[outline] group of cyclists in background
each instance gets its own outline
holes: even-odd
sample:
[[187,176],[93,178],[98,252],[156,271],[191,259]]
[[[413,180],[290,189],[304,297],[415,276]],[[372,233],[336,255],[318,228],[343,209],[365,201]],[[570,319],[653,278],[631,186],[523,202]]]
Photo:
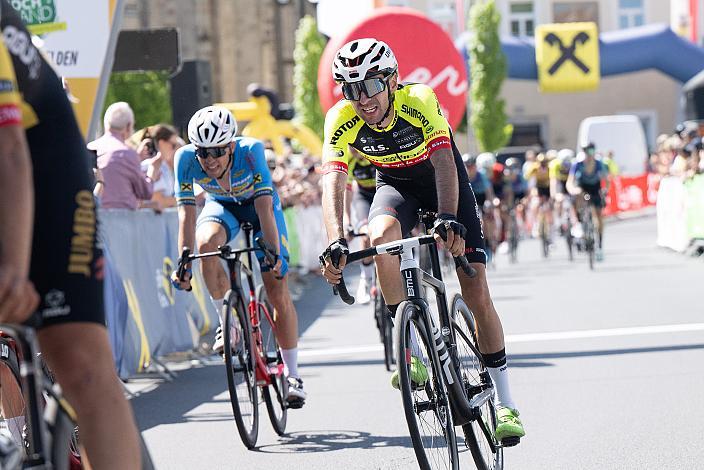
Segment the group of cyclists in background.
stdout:
[[511,231],[519,233],[519,239],[527,237],[544,238],[549,246],[553,245],[556,235],[573,237],[578,248],[584,235],[580,217],[580,207],[588,201],[581,195],[587,195],[595,217],[597,236],[595,254],[598,261],[603,260],[603,235],[602,212],[605,206],[609,187],[609,175],[615,176],[619,171],[611,155],[599,155],[593,143],[586,143],[577,154],[572,149],[550,150],[539,153],[530,150],[526,152],[524,160],[512,155],[501,162],[495,154],[487,152],[476,155],[464,154],[462,158],[468,173],[482,218],[487,247],[490,255],[511,251]]

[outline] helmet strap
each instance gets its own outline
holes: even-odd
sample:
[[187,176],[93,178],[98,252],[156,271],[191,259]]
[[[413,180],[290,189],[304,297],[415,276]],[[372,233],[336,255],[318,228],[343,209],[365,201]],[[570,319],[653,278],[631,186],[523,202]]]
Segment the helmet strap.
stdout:
[[229,171],[233,160],[234,148],[231,152],[231,154],[228,159],[228,163],[223,171],[217,178],[217,179],[221,179],[225,174],[225,173]]

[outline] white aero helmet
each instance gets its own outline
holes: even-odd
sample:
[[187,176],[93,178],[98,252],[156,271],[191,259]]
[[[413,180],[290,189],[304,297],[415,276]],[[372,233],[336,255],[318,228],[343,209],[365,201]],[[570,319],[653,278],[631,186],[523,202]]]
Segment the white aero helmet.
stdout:
[[355,39],[347,43],[336,53],[332,66],[333,79],[338,82],[354,82],[364,80],[369,74],[381,73],[389,75],[397,70],[398,64],[393,52],[385,42],[372,38]]
[[563,148],[558,152],[557,156],[558,160],[564,161],[565,160],[571,161],[574,157],[575,155],[574,151],[568,148]]
[[237,124],[231,112],[225,108],[217,106],[208,106],[197,111],[190,120],[188,126],[188,135],[190,142],[199,147],[207,148],[224,146],[233,140],[237,132]]
[[483,152],[477,156],[477,166],[486,170],[490,170],[494,165],[496,163],[496,159],[493,153],[489,152]]

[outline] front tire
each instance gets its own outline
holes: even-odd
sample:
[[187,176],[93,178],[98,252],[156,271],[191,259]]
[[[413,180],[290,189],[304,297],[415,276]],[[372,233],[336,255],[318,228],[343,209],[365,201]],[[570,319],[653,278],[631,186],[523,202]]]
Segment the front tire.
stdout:
[[[236,292],[231,290],[227,293],[223,307],[224,325],[223,329],[224,347],[223,353],[225,360],[230,398],[236,425],[242,441],[249,450],[255,446],[258,435],[258,387],[256,381],[256,359],[249,316],[242,297]],[[233,326],[238,330],[239,334],[235,345],[230,334]]]
[[[448,469],[455,470],[459,469],[459,461],[455,431],[449,401],[436,352],[432,335],[428,330],[427,313],[421,312],[416,305],[406,301],[399,305],[397,319],[397,365],[399,373],[399,382],[405,415],[414,449],[420,469]],[[423,388],[417,388],[411,381],[411,358],[412,354],[411,333],[412,329],[419,342],[418,349],[413,353],[427,366],[428,378]]]

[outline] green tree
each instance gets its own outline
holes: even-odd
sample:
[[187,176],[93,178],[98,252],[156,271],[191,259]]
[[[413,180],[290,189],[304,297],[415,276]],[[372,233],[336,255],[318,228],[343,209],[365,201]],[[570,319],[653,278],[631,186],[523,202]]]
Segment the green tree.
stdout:
[[295,47],[293,56],[295,61],[293,78],[294,90],[294,107],[298,121],[307,126],[322,138],[323,133],[324,119],[320,103],[317,87],[317,73],[321,57],[326,44],[325,39],[318,31],[315,19],[308,15],[301,19],[295,35]]
[[111,74],[108,88],[103,106],[103,115],[107,107],[114,102],[121,101],[127,102],[133,110],[135,115],[135,129],[140,129],[144,127],[159,123],[172,123],[172,110],[171,106],[167,72],[148,71],[146,72],[121,72]]
[[471,124],[481,151],[496,151],[505,145],[510,138],[513,128],[507,121],[507,116],[505,112],[505,101],[500,98],[501,87],[506,75],[506,59],[501,49],[501,45],[498,31],[500,22],[500,15],[496,8],[494,0],[477,2],[470,10],[469,29],[473,33],[468,44],[470,56],[471,94]]

